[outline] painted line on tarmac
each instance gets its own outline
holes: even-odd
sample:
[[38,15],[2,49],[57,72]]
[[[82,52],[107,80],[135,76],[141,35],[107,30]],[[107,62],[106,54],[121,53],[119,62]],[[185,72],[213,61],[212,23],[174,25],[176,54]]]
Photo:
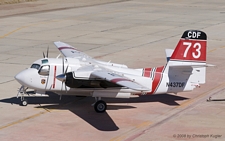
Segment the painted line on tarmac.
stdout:
[[21,27],[16,29],[10,32],[9,32],[6,34],[2,36],[0,36],[0,40],[2,38],[4,38],[22,29],[27,27],[28,26],[23,26]]
[[127,2],[132,0],[119,0],[117,1],[106,2],[100,3],[91,4],[76,6],[70,6],[58,8],[49,9],[45,9],[37,11],[33,11],[29,12],[19,13],[8,15],[0,16],[0,18],[6,18],[15,16],[28,15],[33,14],[37,14],[51,12],[65,10],[67,10],[79,8],[91,7],[95,6],[104,5],[116,3]]
[[218,47],[210,50],[207,52],[210,53],[216,51],[217,49],[221,49],[225,48],[225,46],[220,46],[222,47]]
[[217,50],[216,48],[211,50],[208,52],[210,53]]
[[[3,35],[1,37],[0,35],[0,39],[4,38],[16,32],[26,28],[38,25],[51,23],[54,22],[59,22],[67,20],[70,20],[76,18],[76,19],[83,18],[85,19],[86,18],[92,17],[93,16],[93,12],[92,14],[77,16],[73,18],[69,17],[69,18],[60,19],[56,20],[50,20],[46,21],[33,24],[30,24],[22,26]],[[94,14],[94,16],[105,14],[108,14],[118,12],[125,11],[123,10],[113,10],[109,11],[105,11],[98,13]],[[123,0],[120,2],[125,1],[129,1],[127,0]]]
[[[130,140],[128,141],[133,140],[139,137],[143,134],[148,130],[151,128],[156,126],[162,124],[178,114],[179,114],[184,111],[182,110],[179,111],[162,120],[156,123],[150,123],[150,122],[145,124],[145,122],[142,123],[136,126],[135,128],[128,131],[110,140],[111,141],[115,141]],[[221,84],[217,86],[216,86],[208,91],[201,94],[194,98],[187,101],[183,103],[179,106],[173,109],[174,110],[180,108],[182,108],[189,109],[185,107],[190,105],[194,102],[200,99],[210,93],[225,86],[225,82]],[[130,134],[137,132],[136,134],[132,135]],[[130,137],[128,136],[131,135]],[[138,131],[139,129],[139,133]]]
[[[27,117],[13,122],[8,124],[1,127],[0,126],[0,130],[6,128],[17,124],[27,120],[32,119],[41,115],[45,114],[46,113],[50,113],[52,111],[57,111],[55,110],[45,108],[40,105],[41,106],[43,110],[46,110],[42,112],[40,112],[38,113]],[[67,105],[71,103],[69,103],[64,104]],[[80,99],[76,101],[82,100]]]
[[51,21],[41,22],[37,23],[23,26],[20,27],[5,34],[1,36],[0,35],[0,39],[7,37],[12,34],[23,29],[34,26],[44,24],[52,23],[53,22],[57,22],[61,20],[49,20]]
[[[10,123],[6,125],[0,127],[0,131],[1,130],[8,127],[12,126],[25,121],[31,119],[35,118],[39,116],[47,113],[51,113],[51,111],[58,111],[55,109],[50,109],[46,108],[43,106],[40,107],[45,111],[43,111],[38,113],[24,118]],[[81,98],[75,101],[69,102],[62,105],[57,105],[58,108],[59,106],[59,108],[63,106],[66,106],[74,102],[79,101],[85,98],[86,97],[82,98]]]
[[223,87],[225,86],[225,82],[221,84],[213,88],[212,88],[209,90],[201,94],[196,97],[186,101],[186,102],[181,103],[177,108],[183,108],[189,105],[199,99],[200,99],[213,91]]
[[118,136],[111,139],[110,141],[119,141],[123,140],[127,138],[127,136],[130,136],[128,135],[137,131],[145,128],[151,125],[153,123],[149,121],[144,121],[146,122],[142,122],[142,123],[135,126],[136,127]]
[[13,122],[6,125],[0,127],[0,131],[1,130],[5,128],[9,127],[22,122],[27,120],[32,119],[39,116],[49,112],[45,111],[44,111],[39,113],[38,113],[27,117]]
[[16,80],[14,79],[12,79],[7,81],[1,82],[0,83],[1,84],[3,84],[8,83]]

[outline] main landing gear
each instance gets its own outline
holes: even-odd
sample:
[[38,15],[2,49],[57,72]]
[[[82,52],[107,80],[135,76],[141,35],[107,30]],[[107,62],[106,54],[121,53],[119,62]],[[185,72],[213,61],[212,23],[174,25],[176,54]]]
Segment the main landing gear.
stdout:
[[94,104],[94,108],[97,113],[102,113],[106,111],[107,107],[106,102],[105,102],[102,100],[101,99],[99,96],[97,99],[96,97],[96,102]]

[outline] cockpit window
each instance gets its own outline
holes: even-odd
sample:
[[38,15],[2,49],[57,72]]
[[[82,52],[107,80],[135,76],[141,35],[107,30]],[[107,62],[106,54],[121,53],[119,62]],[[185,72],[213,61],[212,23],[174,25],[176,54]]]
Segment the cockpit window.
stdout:
[[43,61],[42,59],[42,64],[44,64],[48,63],[48,59],[44,59]]
[[33,64],[32,63],[31,68],[35,68],[35,69],[39,70],[40,66],[39,64]]
[[49,65],[46,65],[42,66],[38,73],[41,75],[48,76],[49,74],[50,66]]

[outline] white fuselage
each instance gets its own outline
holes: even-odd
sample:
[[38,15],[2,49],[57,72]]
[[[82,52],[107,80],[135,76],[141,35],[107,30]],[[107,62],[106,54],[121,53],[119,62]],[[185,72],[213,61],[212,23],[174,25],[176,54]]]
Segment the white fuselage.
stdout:
[[[173,71],[173,73],[169,73],[168,67],[161,66],[163,67],[140,69],[131,69],[124,65],[110,63],[106,62],[89,60],[81,60],[74,58],[67,58],[63,59],[64,63],[63,64],[62,59],[54,58],[46,58],[35,61],[33,64],[41,65],[39,68],[29,68],[19,73],[15,77],[22,85],[35,90],[40,91],[50,91],[54,92],[58,94],[75,95],[97,96],[102,97],[108,97],[129,98],[133,94],[149,94],[172,93],[176,93],[182,91],[189,91],[196,87],[185,80],[185,74],[183,74],[178,77],[175,76],[180,72]],[[64,73],[75,72],[74,75],[79,75],[75,77],[79,77],[81,75],[89,80],[91,71],[80,74],[78,69],[84,66],[94,66],[96,70],[98,67],[102,67],[115,73],[125,77],[131,80],[148,88],[151,91],[140,91],[134,90],[124,87],[116,87],[102,88],[98,87],[82,88],[72,88],[67,86],[62,82],[57,79],[56,80],[56,76]],[[190,71],[185,73],[191,73]],[[68,72],[63,72],[65,70]]]

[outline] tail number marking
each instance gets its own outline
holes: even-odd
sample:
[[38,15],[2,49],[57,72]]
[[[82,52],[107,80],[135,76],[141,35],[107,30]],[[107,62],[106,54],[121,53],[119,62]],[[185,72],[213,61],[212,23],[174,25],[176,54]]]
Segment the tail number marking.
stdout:
[[[192,56],[196,59],[198,59],[201,55],[201,50],[200,52],[201,46],[201,44],[197,42],[195,44],[194,42],[193,48],[196,50],[192,52]],[[191,48],[192,44],[191,42],[183,42],[183,45],[187,46],[184,53],[183,57],[186,58],[189,50]]]
[[166,85],[166,87],[184,87],[185,86],[185,82],[167,82]]

